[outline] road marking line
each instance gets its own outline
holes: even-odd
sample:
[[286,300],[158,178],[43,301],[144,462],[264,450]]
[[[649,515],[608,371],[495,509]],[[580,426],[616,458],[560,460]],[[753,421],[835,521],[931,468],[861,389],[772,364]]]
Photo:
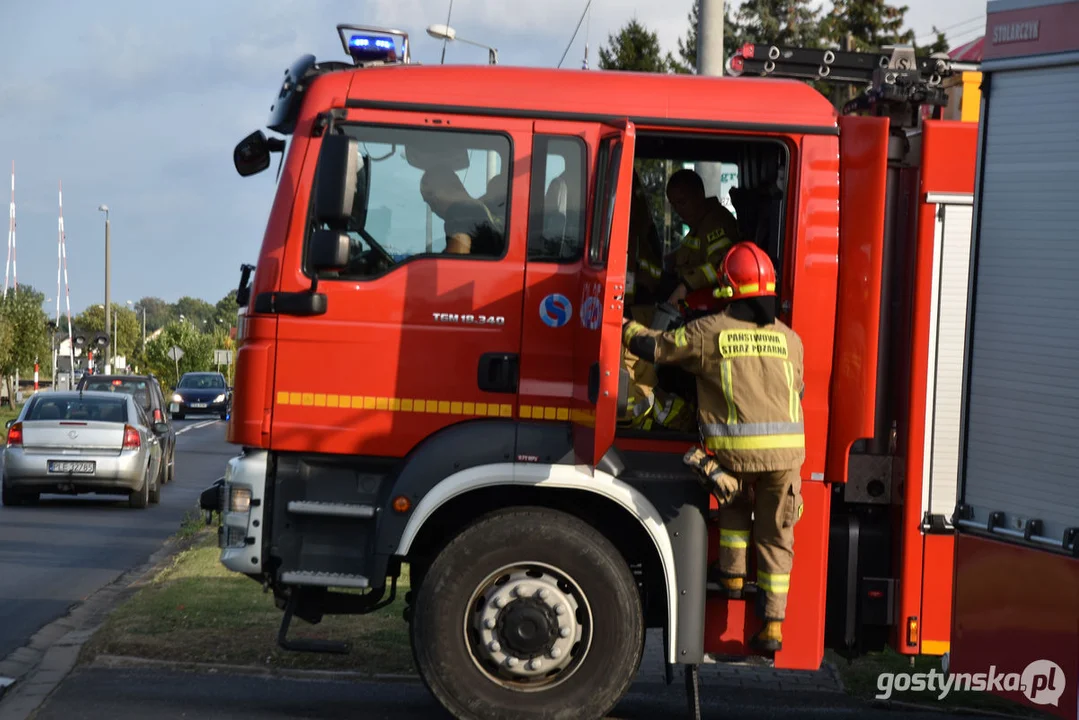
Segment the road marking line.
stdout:
[[212,425],[221,421],[217,419],[206,421],[192,425],[186,426],[176,431],[176,435],[182,434],[190,430],[197,429],[211,425]]

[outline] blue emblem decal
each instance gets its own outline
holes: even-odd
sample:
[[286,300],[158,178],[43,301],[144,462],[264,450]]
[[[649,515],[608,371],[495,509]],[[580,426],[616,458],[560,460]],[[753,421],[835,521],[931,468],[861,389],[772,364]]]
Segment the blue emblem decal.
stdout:
[[568,298],[560,294],[555,293],[546,296],[541,302],[539,306],[539,315],[541,320],[548,326],[554,328],[561,327],[567,324],[570,319],[573,315],[573,311],[571,303]]

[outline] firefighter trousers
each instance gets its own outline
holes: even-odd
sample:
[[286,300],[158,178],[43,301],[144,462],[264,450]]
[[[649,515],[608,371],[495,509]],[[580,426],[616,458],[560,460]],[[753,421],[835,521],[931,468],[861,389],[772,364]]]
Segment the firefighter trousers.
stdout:
[[741,481],[742,491],[729,506],[722,508],[719,513],[720,539],[718,570],[723,577],[745,578],[747,574],[747,556],[750,537],[754,538],[757,555],[756,575],[758,592],[757,612],[763,620],[784,620],[793,562],[794,528],[803,511],[800,470],[796,468],[775,472],[753,473],[732,473]]

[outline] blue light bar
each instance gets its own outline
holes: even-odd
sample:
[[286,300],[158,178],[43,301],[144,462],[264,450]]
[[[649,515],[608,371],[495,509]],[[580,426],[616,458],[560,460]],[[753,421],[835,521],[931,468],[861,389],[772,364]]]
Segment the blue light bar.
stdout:
[[366,35],[352,35],[348,42],[349,53],[356,61],[370,61],[377,60],[396,61],[396,47],[392,38]]

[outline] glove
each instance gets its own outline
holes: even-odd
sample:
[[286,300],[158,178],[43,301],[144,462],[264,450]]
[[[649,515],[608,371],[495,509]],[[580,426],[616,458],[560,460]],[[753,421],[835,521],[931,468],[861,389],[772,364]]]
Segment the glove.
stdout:
[[705,453],[700,447],[693,447],[683,456],[683,462],[688,466],[694,469],[703,487],[715,497],[719,507],[726,507],[731,503],[741,490],[741,484],[739,480],[723,470],[713,457]]

